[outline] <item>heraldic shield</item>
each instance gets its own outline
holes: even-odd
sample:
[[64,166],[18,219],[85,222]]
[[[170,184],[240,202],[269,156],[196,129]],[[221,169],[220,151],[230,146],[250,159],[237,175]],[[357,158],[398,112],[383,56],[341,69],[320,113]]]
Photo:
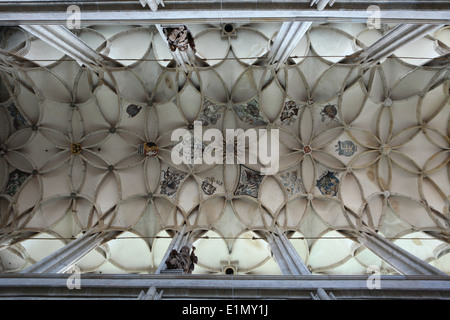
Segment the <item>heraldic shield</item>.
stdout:
[[337,194],[339,182],[338,178],[337,178],[333,172],[328,171],[320,177],[316,184],[317,187],[323,195],[334,196],[338,195]]

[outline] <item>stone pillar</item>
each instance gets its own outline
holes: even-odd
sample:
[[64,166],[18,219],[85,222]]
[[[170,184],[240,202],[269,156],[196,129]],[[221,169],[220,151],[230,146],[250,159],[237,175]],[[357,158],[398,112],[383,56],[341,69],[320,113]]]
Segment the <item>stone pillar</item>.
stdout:
[[392,54],[396,50],[401,47],[425,36],[429,33],[443,26],[444,25],[418,24],[400,24],[388,32],[381,38],[371,45],[363,49],[356,54],[348,57],[342,60],[341,63],[351,63],[362,64],[366,69],[372,66],[382,59]]
[[278,33],[268,55],[268,60],[269,64],[274,64],[277,70],[285,63],[292,52],[298,44],[304,35],[308,30],[313,22],[283,22],[279,32]]
[[396,245],[387,239],[375,232],[367,228],[359,233],[355,232],[341,232],[351,237],[355,237],[359,243],[363,245],[394,268],[396,270],[403,275],[424,275],[443,276],[447,276],[447,274],[441,271]]
[[120,63],[97,52],[89,46],[64,26],[56,25],[21,25],[22,28],[57,49],[76,60],[78,64],[95,69],[106,66],[111,67],[118,67],[122,65]]
[[331,291],[328,295],[326,292],[323,288],[318,288],[315,294],[311,292],[311,296],[313,300],[336,300],[336,298],[332,292]]
[[146,293],[143,291],[142,290],[137,299],[140,300],[160,300],[162,296],[163,292],[163,290],[162,290],[159,292],[158,293],[156,287],[152,286],[151,286]]
[[[307,266],[303,261],[285,234],[277,226],[274,232],[266,232],[266,238],[270,246],[276,261],[284,275],[301,275],[312,276],[312,275]],[[331,293],[326,293],[324,289],[319,287],[316,292],[317,293],[310,292],[311,298],[315,300],[336,300],[335,296]]]
[[162,5],[164,7],[165,5],[163,1],[164,0],[139,0],[143,7],[145,7],[147,3],[149,7],[153,12],[156,12],[158,8],[158,5]]
[[64,273],[91,251],[93,250],[103,243],[113,238],[122,231],[112,231],[98,232],[92,231],[86,233],[77,239],[71,242],[55,252],[24,270],[20,273]]
[[276,228],[275,232],[265,232],[266,238],[270,246],[276,261],[284,275],[311,275],[311,273],[296,251],[292,244],[283,232],[281,232],[279,228]]
[[322,11],[326,6],[328,3],[331,7],[336,1],[337,0],[311,0],[310,6],[317,4],[317,9],[320,11]]

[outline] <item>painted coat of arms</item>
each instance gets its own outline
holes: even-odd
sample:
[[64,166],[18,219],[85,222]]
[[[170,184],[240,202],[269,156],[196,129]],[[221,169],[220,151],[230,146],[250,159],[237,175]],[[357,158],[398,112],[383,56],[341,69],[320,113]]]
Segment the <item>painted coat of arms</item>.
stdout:
[[179,152],[180,157],[182,157],[184,163],[191,164],[191,165],[195,163],[200,157],[200,160],[205,150],[206,146],[204,142],[196,137],[191,132],[191,139],[183,139],[181,142],[182,147]]
[[336,105],[331,105],[331,104],[323,107],[320,113],[321,117],[321,121],[324,122],[328,119],[331,121],[329,122],[335,121],[339,122],[337,115],[338,113]]
[[258,172],[248,168],[241,165],[240,170],[239,180],[237,188],[234,194],[237,195],[247,195],[252,197],[257,198],[260,185],[265,175],[262,175]]
[[258,102],[254,99],[245,104],[236,105],[235,104],[234,109],[239,119],[244,122],[248,124],[255,125],[262,125],[267,123],[260,111],[260,108]]
[[316,185],[317,187],[323,195],[333,196],[337,196],[339,181],[334,172],[327,171],[316,181]]
[[176,192],[177,192],[181,182],[185,177],[186,175],[182,173],[175,170],[171,171],[169,166],[166,171],[162,170],[163,175],[163,179],[160,184],[161,184],[161,189],[160,193],[166,195],[170,197],[174,196]]
[[296,171],[291,171],[293,172],[287,172],[283,174],[280,175],[281,180],[289,196],[291,196],[300,193],[304,193],[303,185],[301,179],[298,175]]
[[221,186],[223,184],[222,181],[218,180],[213,177],[208,177],[203,180],[201,186],[203,192],[207,195],[212,195],[216,192],[217,188],[214,184]]
[[8,106],[7,107],[7,111],[8,109],[10,115],[13,119],[13,125],[16,130],[18,130],[25,126],[27,122],[26,120],[17,108],[14,103],[13,103]]
[[299,107],[296,103],[292,101],[287,101],[289,102],[286,102],[283,108],[282,112],[280,116],[281,123],[284,125],[290,125],[290,124],[295,122],[297,118],[299,111]]
[[203,126],[207,126],[211,124],[215,125],[220,118],[221,116],[220,110],[224,107],[220,105],[216,105],[209,100],[205,100],[204,105],[203,103],[203,108],[198,120],[201,121]]
[[137,150],[138,154],[143,155],[149,156],[150,157],[154,157],[158,154],[159,150],[159,148],[155,143],[151,142],[147,142],[142,145],[139,145]]
[[15,196],[14,195],[25,181],[28,177],[30,174],[17,169],[10,173],[9,178],[5,192],[7,194],[11,196]]
[[339,154],[337,155],[349,157],[353,155],[357,150],[357,145],[351,141],[347,140],[347,141],[340,142],[342,141],[338,141],[338,144],[334,146],[337,148],[336,151]]
[[130,118],[134,117],[139,113],[142,108],[143,107],[134,104],[130,104],[127,108],[126,111],[128,115]]

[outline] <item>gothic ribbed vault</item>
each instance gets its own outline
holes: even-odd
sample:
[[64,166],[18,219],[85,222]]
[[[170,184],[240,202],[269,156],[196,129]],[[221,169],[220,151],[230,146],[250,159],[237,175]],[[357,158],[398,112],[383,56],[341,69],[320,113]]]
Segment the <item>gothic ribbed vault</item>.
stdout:
[[[14,234],[16,240],[0,251],[3,272],[20,272],[54,252],[92,228],[122,231],[116,237],[104,243],[77,262],[82,272],[107,273],[154,273],[161,261],[175,232],[185,225],[188,231],[198,231],[194,244],[199,261],[194,273],[223,273],[226,266],[233,266],[239,274],[282,274],[263,233],[278,228],[285,233],[312,274],[366,274],[369,267],[377,266],[383,274],[397,274],[397,271],[350,235],[366,226],[444,273],[450,273],[449,233],[449,197],[450,193],[449,146],[449,68],[427,63],[440,56],[450,47],[450,28],[441,27],[419,40],[404,46],[365,71],[357,65],[341,63],[343,59],[374,43],[396,25],[382,25],[382,29],[369,29],[365,23],[313,23],[295,48],[286,63],[277,69],[267,63],[267,57],[282,23],[219,25],[192,24],[188,26],[195,40],[196,61],[185,70],[176,64],[168,47],[155,26],[121,26],[93,25],[74,31],[85,43],[122,65],[94,69],[80,65],[71,58],[19,27],[2,28],[1,49],[35,64],[17,64],[12,72],[1,71],[0,110],[0,223],[2,235]],[[171,133],[178,128],[190,129],[195,120],[203,121],[204,129],[278,129],[280,134],[280,169],[275,175],[259,175],[262,164],[178,165],[173,163],[170,154],[175,142],[171,141]]]

